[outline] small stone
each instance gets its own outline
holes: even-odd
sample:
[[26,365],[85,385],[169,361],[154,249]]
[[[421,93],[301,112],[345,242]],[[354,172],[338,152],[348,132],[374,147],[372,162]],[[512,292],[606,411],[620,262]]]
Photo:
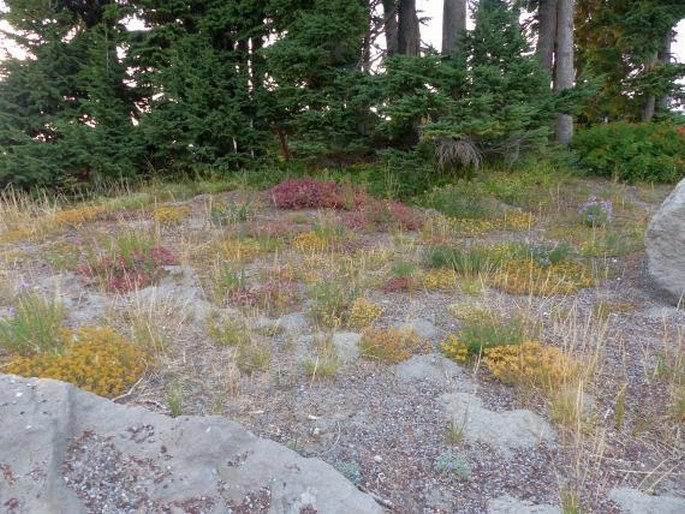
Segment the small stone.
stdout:
[[383,459],[380,455],[375,455],[373,458],[374,462],[379,463],[380,463],[384,460]]

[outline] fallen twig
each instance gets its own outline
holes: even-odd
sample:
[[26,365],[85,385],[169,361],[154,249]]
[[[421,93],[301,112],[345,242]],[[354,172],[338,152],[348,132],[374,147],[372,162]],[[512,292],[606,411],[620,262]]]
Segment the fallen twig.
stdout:
[[386,508],[390,510],[394,510],[394,505],[391,501],[386,499],[367,489],[362,486],[358,486],[359,490],[371,496],[377,503]]
[[130,396],[134,390],[142,381],[144,377],[141,377],[137,382],[133,384],[129,391],[112,399],[113,402],[115,402],[126,397]]

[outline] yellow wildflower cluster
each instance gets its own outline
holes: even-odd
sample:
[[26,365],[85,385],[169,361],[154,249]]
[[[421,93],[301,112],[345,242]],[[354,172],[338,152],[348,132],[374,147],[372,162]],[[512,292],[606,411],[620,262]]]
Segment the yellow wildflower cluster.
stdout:
[[506,214],[501,220],[501,228],[506,230],[523,231],[530,229],[536,222],[536,218],[533,214],[523,211],[513,211]]
[[157,222],[163,225],[176,225],[190,216],[191,212],[190,208],[186,206],[163,205],[155,209],[152,214],[152,218]]
[[408,359],[412,354],[429,349],[428,345],[422,342],[420,338],[412,331],[399,330],[393,328],[379,329],[369,328],[363,332],[360,342],[360,347],[361,353],[364,357],[381,361],[387,363],[396,363]]
[[102,206],[82,206],[84,207],[71,208],[55,212],[51,220],[59,224],[70,225],[77,225],[93,219],[105,210]]
[[440,268],[439,268],[428,271],[422,278],[422,283],[425,288],[430,291],[437,290],[450,290],[454,288],[458,277],[457,273],[453,269]]
[[448,338],[440,343],[444,356],[458,363],[463,363],[467,362],[469,355],[468,347],[454,335],[449,335]]
[[337,328],[341,326],[343,322],[343,316],[339,314],[331,313],[324,313],[320,315],[320,321],[323,327],[332,328]]
[[447,242],[459,236],[478,236],[496,230],[526,231],[538,221],[533,214],[523,211],[511,211],[497,218],[488,219],[478,218],[459,218],[437,215],[429,218],[422,232],[423,240],[435,243]]
[[324,252],[329,246],[329,242],[322,236],[313,232],[304,232],[296,235],[292,240],[292,247],[296,252],[306,254],[315,254]]
[[452,304],[447,307],[447,311],[455,318],[463,322],[475,322],[487,318],[491,313],[484,307],[482,305],[463,302],[465,303],[458,303]]
[[428,217],[421,231],[421,239],[425,242],[438,245],[448,243],[456,239],[459,235],[453,219],[450,218],[441,214],[435,214]]
[[34,235],[33,231],[23,228],[19,228],[17,229],[11,229],[0,233],[0,242],[8,242],[6,243],[17,241],[30,236]]
[[208,264],[219,262],[228,262],[232,264],[243,264],[248,263],[254,260],[259,256],[267,252],[259,242],[253,239],[241,239],[229,238],[215,241],[209,245],[192,255],[193,263],[200,267],[204,267]]
[[9,242],[31,237],[37,237],[48,234],[65,226],[76,226],[93,219],[105,210],[102,206],[83,206],[59,210],[44,214],[34,218],[27,215],[20,223],[5,224],[6,230],[0,234],[0,241]]
[[483,363],[493,376],[504,383],[518,386],[541,388],[546,391],[554,391],[580,372],[580,362],[558,348],[548,345],[544,345],[537,341],[528,341],[521,344],[500,346],[484,350]]
[[75,336],[72,342],[66,344],[62,353],[46,353],[30,356],[14,356],[5,368],[5,372],[19,375],[58,379],[72,383],[83,389],[102,396],[114,397],[123,393],[135,383],[144,373],[148,365],[152,363],[152,357],[108,327],[107,328],[81,329]]
[[463,235],[470,235],[475,236],[484,234],[498,228],[498,224],[496,220],[492,220],[473,218],[456,218],[452,220],[457,231],[458,231]]
[[495,286],[511,294],[531,294],[541,296],[555,294],[568,294],[583,288],[592,286],[594,281],[581,264],[570,261],[562,262],[544,267],[537,264],[531,260],[515,259],[504,263],[498,273],[494,274],[492,280]]
[[370,326],[375,320],[379,318],[382,312],[382,309],[380,305],[367,300],[362,297],[360,297],[355,300],[350,309],[348,319],[349,326],[355,328],[364,328]]

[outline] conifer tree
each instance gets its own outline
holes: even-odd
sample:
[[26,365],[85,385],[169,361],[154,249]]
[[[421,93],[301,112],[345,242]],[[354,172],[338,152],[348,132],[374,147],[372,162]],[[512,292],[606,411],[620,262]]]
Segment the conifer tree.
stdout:
[[675,25],[685,17],[685,3],[678,0],[611,0],[607,1],[591,0],[576,0],[577,67],[582,75],[600,77],[602,85],[599,94],[584,105],[583,121],[590,123],[619,119],[648,120],[661,109],[662,113],[666,113],[666,98],[671,98],[675,105],[682,104],[685,99],[682,85],[677,80],[685,75],[685,66],[672,61],[668,47]]
[[363,136],[370,113],[361,87],[365,81],[359,65],[364,39],[368,31],[368,13],[361,2],[330,2],[326,0],[314,0],[299,9],[293,9],[292,3],[285,0],[271,0],[268,11],[274,33],[278,34],[278,39],[263,51],[267,71],[274,85],[263,93],[259,100],[273,129],[280,141],[282,156],[287,159],[294,150],[302,156],[340,152],[356,145]]
[[82,181],[92,182],[131,174],[137,166],[135,147],[127,138],[118,137],[132,130],[132,89],[125,87],[126,69],[117,52],[117,47],[125,43],[125,30],[121,22],[127,11],[127,4],[111,1],[76,3],[48,3],[37,0],[11,0],[6,3],[8,11],[2,16],[16,31],[5,35],[30,56],[26,59],[8,58],[2,64],[3,79],[0,83],[0,141],[3,147],[0,172],[0,183],[11,182],[19,186],[39,183],[54,186],[63,186]]
[[166,2],[162,0],[145,0],[140,2],[140,15],[150,29],[137,33],[130,52],[136,67],[135,80],[145,97],[144,111],[141,116],[140,127],[149,165],[159,171],[185,171],[192,168],[245,165],[264,150],[266,131],[260,121],[254,99],[257,91],[263,86],[264,65],[259,54],[266,36],[265,15],[265,1],[248,1],[224,2],[217,0],[197,0],[190,2]]

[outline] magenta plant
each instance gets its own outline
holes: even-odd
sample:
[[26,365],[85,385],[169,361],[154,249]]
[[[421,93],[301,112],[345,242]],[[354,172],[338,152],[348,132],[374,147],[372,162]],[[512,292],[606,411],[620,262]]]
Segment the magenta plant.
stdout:
[[418,230],[423,226],[424,219],[420,212],[413,208],[397,202],[380,200],[369,198],[366,201],[360,204],[355,211],[345,213],[343,217],[343,222],[347,228],[361,230],[385,231],[396,229],[413,231]]
[[287,179],[286,180],[266,191],[269,197],[277,208],[286,209],[330,208],[337,209],[344,207],[339,186],[332,182],[325,182],[309,178]]

